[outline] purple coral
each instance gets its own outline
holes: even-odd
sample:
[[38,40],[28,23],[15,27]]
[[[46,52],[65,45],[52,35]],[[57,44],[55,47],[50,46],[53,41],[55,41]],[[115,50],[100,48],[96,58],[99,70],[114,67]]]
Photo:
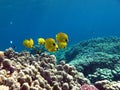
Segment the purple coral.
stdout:
[[83,84],[80,88],[80,90],[98,90],[95,86],[86,84]]

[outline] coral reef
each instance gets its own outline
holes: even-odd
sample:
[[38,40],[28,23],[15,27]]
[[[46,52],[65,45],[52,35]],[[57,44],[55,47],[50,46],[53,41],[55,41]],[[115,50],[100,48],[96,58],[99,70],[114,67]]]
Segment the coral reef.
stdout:
[[95,84],[96,87],[100,90],[120,90],[120,80],[119,82],[113,81],[111,82],[107,80],[102,80],[104,81],[97,81]]
[[4,57],[4,52],[2,51],[0,51],[0,57]]
[[59,61],[62,60],[66,60],[66,64],[67,63],[76,67],[77,70],[84,73],[84,75],[88,78],[94,83],[95,81],[107,79],[111,81],[114,80],[120,80],[120,38],[118,37],[107,37],[103,38],[97,38],[84,41],[81,42],[77,44],[70,47],[61,53],[61,52],[56,53],[56,56]]
[[[56,57],[53,55],[49,55],[45,53],[37,54],[34,55],[29,53],[30,52],[25,52],[25,51],[20,53],[16,52],[11,48],[4,50],[4,56],[2,59],[0,67],[1,68],[0,73],[0,87],[2,88],[8,88],[6,90],[80,90],[81,84],[82,86],[85,82],[86,83],[90,84],[90,81],[86,78],[85,78],[83,74],[77,71],[76,68],[70,65],[65,63],[65,61],[61,61],[60,64],[56,64]],[[0,89],[0,90],[5,90],[3,89]]]
[[81,90],[98,90],[95,86],[86,84],[83,84],[80,89]]
[[[49,53],[43,50],[36,53],[37,50],[39,50],[39,47],[34,49],[30,52],[25,51],[21,52],[16,52],[11,48],[5,50],[0,52],[0,90],[120,90],[120,52],[119,54],[120,48],[119,49],[120,43],[120,39],[115,37],[110,37],[112,38],[100,38],[94,39],[79,43],[78,44],[63,51],[59,49],[59,52],[53,53]],[[59,62],[57,59],[61,60]],[[60,63],[58,65],[57,61]]]

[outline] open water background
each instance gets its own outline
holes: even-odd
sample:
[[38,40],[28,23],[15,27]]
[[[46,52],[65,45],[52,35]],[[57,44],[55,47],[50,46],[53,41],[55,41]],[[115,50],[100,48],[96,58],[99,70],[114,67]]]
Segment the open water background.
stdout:
[[[35,42],[36,45],[37,43],[37,38],[42,37],[46,38],[51,37],[55,38],[55,35],[59,32],[64,32],[68,34],[69,36],[69,41],[70,39],[69,45],[70,45],[89,39],[99,37],[120,36],[120,0],[0,0],[0,50],[3,50],[11,46],[13,46],[15,46],[17,51],[23,50],[22,41],[25,39],[33,38]],[[10,43],[10,41],[13,41],[12,45]]]

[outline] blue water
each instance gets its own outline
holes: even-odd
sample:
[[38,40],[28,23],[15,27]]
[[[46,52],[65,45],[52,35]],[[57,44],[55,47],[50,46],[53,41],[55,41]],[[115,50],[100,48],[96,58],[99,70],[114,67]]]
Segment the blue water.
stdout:
[[26,37],[28,39],[32,37],[35,41],[36,45],[37,43],[37,38],[42,37],[46,38],[51,37],[55,38],[55,34],[59,32],[64,32],[68,34],[69,36],[69,41],[70,39],[69,45],[77,43],[83,40],[86,40],[91,38],[107,36],[120,36],[120,0],[0,0],[0,50],[3,50],[11,46],[10,42],[12,39],[13,43],[12,45],[17,46],[16,50],[18,50],[18,51],[23,49],[22,42]]

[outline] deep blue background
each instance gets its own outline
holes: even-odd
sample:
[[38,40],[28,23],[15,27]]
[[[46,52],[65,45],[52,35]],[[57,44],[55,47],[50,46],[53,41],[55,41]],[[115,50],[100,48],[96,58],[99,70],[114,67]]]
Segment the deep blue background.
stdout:
[[0,50],[4,50],[10,46],[10,40],[12,40],[14,45],[17,47],[16,50],[21,50],[23,49],[22,42],[26,37],[28,39],[32,37],[35,41],[37,44],[37,38],[41,37],[48,38],[46,37],[51,37],[55,38],[55,34],[62,31],[68,34],[70,40],[69,45],[77,43],[83,40],[84,40],[97,37],[110,36],[120,36],[120,0],[0,0]]

